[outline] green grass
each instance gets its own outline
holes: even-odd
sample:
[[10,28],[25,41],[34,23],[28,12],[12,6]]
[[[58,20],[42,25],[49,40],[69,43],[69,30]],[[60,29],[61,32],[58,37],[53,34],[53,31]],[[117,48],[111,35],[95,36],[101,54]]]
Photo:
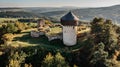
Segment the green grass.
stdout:
[[[42,47],[48,49],[61,50],[65,50],[66,49],[71,51],[72,50],[76,50],[80,48],[81,48],[81,46],[85,44],[85,43],[81,41],[78,45],[78,43],[74,46],[69,47],[65,46],[61,40],[54,40],[50,42],[48,41],[47,37],[43,36],[41,36],[38,38],[34,38],[30,36],[30,32],[32,29],[31,29],[29,30],[25,30],[20,34],[15,35],[14,39],[11,45],[15,47],[20,47],[18,46],[24,47],[37,46]],[[51,33],[56,33],[57,31],[57,33],[62,31],[62,29],[58,27],[53,28],[50,30],[52,30]],[[33,29],[33,31],[34,30],[35,30],[37,29]]]
[[53,27],[55,28],[51,28],[51,31],[46,34],[51,35],[52,35],[62,32],[62,28],[58,27]]
[[19,45],[23,47],[32,46],[40,46],[48,48],[59,48],[60,46],[59,47],[56,43],[56,45],[52,45],[51,42],[48,41],[47,37],[43,36],[41,36],[38,38],[34,38],[29,35],[30,34],[26,32],[24,33],[22,34],[24,35],[20,34],[23,36],[19,37],[15,37],[13,43],[12,44],[14,47],[17,43],[18,45],[19,47]]
[[62,28],[58,27],[54,27],[56,28],[51,28],[51,33],[57,33],[62,32]]

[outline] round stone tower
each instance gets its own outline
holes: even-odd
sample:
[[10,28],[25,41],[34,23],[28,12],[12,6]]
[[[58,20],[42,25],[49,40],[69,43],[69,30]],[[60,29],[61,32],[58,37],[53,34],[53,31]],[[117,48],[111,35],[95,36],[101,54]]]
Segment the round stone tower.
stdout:
[[61,24],[63,25],[62,29],[63,27],[63,43],[68,46],[72,46],[76,44],[77,40],[77,27],[79,19],[71,12],[68,13],[64,16],[61,18]]

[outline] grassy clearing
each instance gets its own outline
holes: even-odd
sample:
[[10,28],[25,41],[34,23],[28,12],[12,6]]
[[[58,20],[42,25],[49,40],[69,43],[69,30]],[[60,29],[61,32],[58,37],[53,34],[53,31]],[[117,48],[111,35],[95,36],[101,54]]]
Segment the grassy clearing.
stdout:
[[[47,48],[60,48],[58,46],[52,45],[50,43],[47,38],[48,37],[42,36],[38,38],[34,38],[29,35],[29,33],[25,32],[24,34],[18,35],[16,36],[20,36],[22,37],[15,37],[13,42],[12,45],[12,46],[16,47],[21,46],[22,47],[35,46],[39,46]],[[21,36],[21,35],[22,35],[23,36]]]
[[58,27],[54,27],[56,28],[51,28],[51,32],[49,33],[57,33],[62,32],[62,28]]
[[62,32],[62,28],[58,27],[53,27],[55,28],[51,28],[51,31],[46,34],[51,35],[52,35]]
[[[16,34],[14,37],[14,39],[11,45],[15,47],[20,47],[18,46],[22,47],[26,47],[35,46],[43,47],[47,49],[62,50],[66,49],[73,50],[79,49],[82,45],[83,45],[85,44],[81,42],[81,44],[78,44],[74,46],[69,47],[65,46],[61,40],[54,40],[50,42],[49,42],[47,37],[43,36],[41,36],[38,38],[34,38],[30,36],[30,31],[33,30],[38,30],[36,29],[31,29],[27,30],[22,31],[22,33],[20,34]],[[53,28],[50,30],[53,30],[49,33],[57,33],[62,31],[62,29],[58,27]]]

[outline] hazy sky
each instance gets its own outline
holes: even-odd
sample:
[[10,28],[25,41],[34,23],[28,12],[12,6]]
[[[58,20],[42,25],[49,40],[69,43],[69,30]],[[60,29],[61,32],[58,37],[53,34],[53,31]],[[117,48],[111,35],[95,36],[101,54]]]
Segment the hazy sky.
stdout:
[[84,7],[100,7],[107,6],[116,5],[120,4],[120,0],[0,0],[0,7],[54,7],[69,6]]

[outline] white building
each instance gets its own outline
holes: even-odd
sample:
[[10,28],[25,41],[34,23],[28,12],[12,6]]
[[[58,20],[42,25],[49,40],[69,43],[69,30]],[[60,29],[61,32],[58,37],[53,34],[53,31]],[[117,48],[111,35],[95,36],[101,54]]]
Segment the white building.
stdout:
[[63,27],[63,43],[68,46],[72,46],[76,44],[77,42],[77,27],[79,19],[71,12],[69,12],[69,13],[62,17],[61,20],[61,24],[63,25],[62,29]]

